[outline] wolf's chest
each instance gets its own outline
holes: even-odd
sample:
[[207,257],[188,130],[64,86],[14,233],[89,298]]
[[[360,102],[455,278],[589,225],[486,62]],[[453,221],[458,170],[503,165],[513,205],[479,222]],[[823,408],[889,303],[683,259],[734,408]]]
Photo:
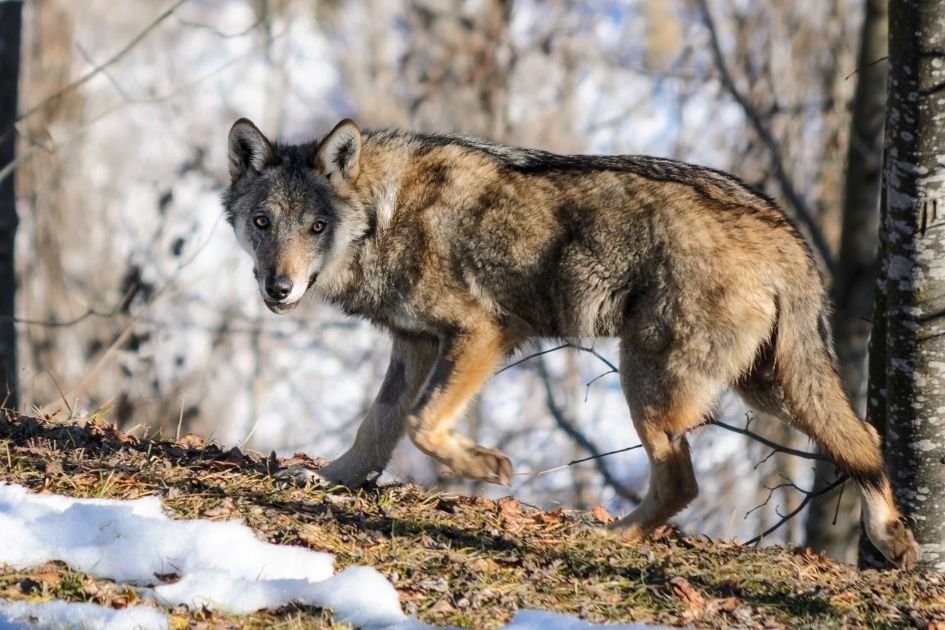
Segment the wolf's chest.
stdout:
[[375,323],[396,331],[412,334],[436,334],[436,330],[430,325],[429,319],[425,318],[402,303],[392,305],[376,313],[371,318]]

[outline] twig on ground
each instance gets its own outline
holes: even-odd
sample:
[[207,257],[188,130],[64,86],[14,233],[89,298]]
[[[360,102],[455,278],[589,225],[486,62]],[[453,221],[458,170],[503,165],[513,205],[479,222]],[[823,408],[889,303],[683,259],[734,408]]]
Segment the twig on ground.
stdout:
[[788,521],[802,511],[812,499],[827,493],[844,483],[848,477],[843,475],[830,484],[819,490],[813,491],[802,490],[792,483],[790,484],[804,494],[804,497],[795,509],[784,515],[779,514],[780,520],[759,535],[745,542],[744,545],[756,545],[761,542],[764,538],[778,529]]

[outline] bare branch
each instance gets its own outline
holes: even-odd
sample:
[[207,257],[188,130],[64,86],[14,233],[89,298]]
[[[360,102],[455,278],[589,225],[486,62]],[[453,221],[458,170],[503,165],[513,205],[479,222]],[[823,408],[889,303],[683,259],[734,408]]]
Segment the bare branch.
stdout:
[[620,373],[615,369],[610,369],[598,375],[586,383],[585,389],[585,393],[584,402],[587,402],[591,385],[602,378],[611,374]]
[[521,473],[531,477],[535,477],[564,469],[574,465],[620,453],[638,449],[643,447],[642,443],[603,453],[596,454],[586,457],[572,460],[564,464],[532,473]]
[[[781,453],[812,460],[832,461],[828,456],[817,453],[804,451],[784,446],[766,438],[748,428],[753,420],[753,415],[749,411],[746,415],[746,427],[740,428],[726,423],[713,417],[707,419],[706,424],[718,426],[729,431],[746,436],[770,448],[775,452]],[[531,359],[538,357],[566,348],[571,348],[591,354],[597,358],[608,367],[608,370],[591,380],[587,385],[589,386],[597,380],[612,373],[619,374],[619,369],[609,360],[593,348],[574,344],[569,342],[531,354],[500,369],[497,374]],[[548,384],[543,363],[539,363],[539,371],[547,388]],[[769,459],[769,454],[761,463]]]
[[607,366],[612,373],[619,373],[619,369],[614,364],[592,347],[586,347],[569,343],[566,346],[591,354]]
[[[639,495],[622,484],[612,473],[604,458],[604,454],[599,454],[599,450],[587,436],[577,429],[556,401],[549,378],[542,359],[539,359],[537,369],[545,391],[547,405],[557,425],[582,448],[593,456],[586,459],[593,459],[596,468],[607,484],[613,488],[618,495],[635,503],[639,503],[642,499]],[[637,447],[629,447],[627,450]]]
[[[70,389],[68,393],[70,398],[84,389],[98,374],[120,347],[128,340],[134,329],[155,306],[162,299],[173,292],[175,282],[179,276],[204,250],[211,241],[221,217],[214,224],[205,240],[199,244],[189,258],[180,262],[175,269],[136,316],[131,319],[123,329],[112,341],[96,358],[92,365],[75,386]],[[38,411],[39,416],[52,416],[55,412],[55,405],[50,404]]]
[[191,21],[177,16],[177,21],[182,25],[197,30],[205,30],[210,32],[221,39],[236,39],[245,36],[266,22],[266,15],[265,11],[261,11],[253,22],[243,29],[232,33],[223,32],[209,24]]
[[777,452],[788,454],[806,459],[832,461],[829,457],[818,453],[803,451],[784,446],[766,438],[746,428],[740,428],[721,421],[714,418],[710,418],[707,424],[718,426],[732,432],[747,436]]
[[765,486],[768,491],[769,491],[766,500],[747,511],[744,516],[745,520],[750,515],[759,509],[768,505],[773,497],[774,492],[785,487],[795,487],[791,481],[787,483],[782,483],[772,487]]
[[535,352],[513,362],[496,371],[494,375],[497,375],[507,370],[522,364],[534,358],[566,348],[573,347],[568,342],[554,347]]
[[820,227],[816,221],[812,212],[805,201],[797,191],[787,171],[782,158],[778,142],[766,125],[764,119],[757,109],[741,92],[735,84],[726,62],[720,46],[715,23],[708,6],[707,0],[699,0],[699,4],[704,21],[708,31],[714,61],[720,76],[721,84],[741,108],[752,127],[768,150],[776,179],[795,215],[805,226],[828,271],[833,274],[837,268],[832,252]]
[[[105,109],[75,128],[67,137],[59,140],[51,146],[43,145],[34,141],[12,161],[0,168],[0,182],[4,179],[29,158],[39,149],[52,153],[59,148],[77,140],[90,130],[93,124],[106,117],[131,105],[147,105],[163,103],[209,79],[249,56],[249,52],[232,58],[226,62],[191,82],[159,96],[142,98],[134,98],[129,96],[113,82],[113,84],[122,96],[121,102]],[[276,38],[284,36],[284,32],[273,36]]]
[[608,370],[592,380],[587,384],[588,386],[600,378],[612,373],[619,373],[618,369],[614,364],[592,347],[587,347],[574,344],[570,342],[566,342],[553,347],[538,351],[528,355],[509,364],[496,371],[495,375],[499,374],[513,367],[523,364],[531,359],[563,349],[570,348],[588,353],[594,356],[607,366]]
[[39,326],[50,328],[55,328],[70,327],[79,323],[91,317],[102,318],[109,318],[114,317],[121,313],[126,306],[129,299],[136,288],[135,286],[130,286],[116,306],[107,311],[100,311],[90,307],[82,314],[68,320],[38,320],[14,317],[11,318],[0,316],[0,321],[11,320],[16,324],[21,324]]
[[778,513],[780,517],[779,521],[759,535],[745,542],[744,545],[756,545],[761,542],[764,538],[778,529],[788,521],[802,511],[811,500],[817,497],[825,494],[844,483],[849,478],[845,475],[843,475],[832,483],[819,490],[813,491],[807,491],[800,489],[791,482],[790,485],[802,492],[805,496],[795,509],[784,515]]
[[[84,75],[48,96],[44,98],[17,117],[16,124],[41,110],[50,103],[77,89],[121,59],[163,22],[168,18],[173,15],[176,10],[188,0],[178,0],[164,11],[132,39],[120,50],[102,63],[94,67]],[[3,131],[4,137],[11,129],[7,129]]]

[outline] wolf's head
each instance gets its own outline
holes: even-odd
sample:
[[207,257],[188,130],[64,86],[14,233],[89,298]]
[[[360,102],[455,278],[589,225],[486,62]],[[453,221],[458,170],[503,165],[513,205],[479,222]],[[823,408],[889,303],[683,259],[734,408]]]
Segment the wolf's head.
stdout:
[[229,170],[232,183],[224,195],[226,214],[242,247],[253,257],[255,275],[262,298],[272,312],[283,313],[295,307],[323,270],[331,264],[358,235],[359,226],[363,224],[363,210],[350,192],[359,173],[361,142],[361,132],[352,120],[343,120],[321,142],[298,145],[274,145],[248,119],[239,119],[229,133]]

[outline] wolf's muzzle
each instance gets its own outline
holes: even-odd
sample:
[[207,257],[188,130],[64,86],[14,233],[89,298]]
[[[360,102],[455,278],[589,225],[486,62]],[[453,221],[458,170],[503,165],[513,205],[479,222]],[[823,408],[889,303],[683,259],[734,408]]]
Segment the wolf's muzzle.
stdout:
[[266,279],[265,286],[265,290],[268,298],[274,302],[278,302],[283,300],[290,295],[293,287],[293,281],[287,276],[281,276],[275,277],[271,276]]
[[277,314],[282,314],[291,311],[298,305],[299,301],[288,303],[277,302],[264,299],[263,301],[269,310]]

